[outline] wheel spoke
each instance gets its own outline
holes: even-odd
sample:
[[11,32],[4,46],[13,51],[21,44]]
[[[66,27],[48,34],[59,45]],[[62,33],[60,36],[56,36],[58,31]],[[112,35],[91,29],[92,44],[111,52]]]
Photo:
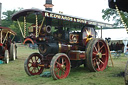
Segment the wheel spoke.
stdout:
[[60,57],[57,61],[60,63]]
[[100,48],[100,51],[104,46],[103,44]]
[[28,61],[28,64],[32,64],[32,62]]
[[93,57],[92,61],[93,59],[93,61],[96,60],[96,57]]
[[36,70],[34,66],[33,70],[35,74],[36,72]]
[[35,58],[36,63],[39,59],[38,57],[35,57]]
[[95,60],[93,62],[94,68],[96,65],[96,61],[97,61],[95,57]]
[[56,61],[57,65],[61,66],[59,65],[62,65],[60,63]]
[[40,70],[38,66],[37,68],[38,72]]
[[57,74],[59,77],[60,70],[61,69],[58,69]]
[[65,73],[65,72],[64,68],[62,71]]
[[98,48],[97,50],[96,46],[94,46],[95,51],[98,52]]
[[93,56],[96,56],[97,54],[97,52],[93,52]]
[[31,68],[33,66],[31,65],[29,66],[28,64],[28,68]]
[[62,66],[64,63],[64,59],[62,57]]
[[100,51],[100,47],[99,42],[97,43],[98,49],[98,53]]
[[32,67],[31,72],[33,72],[34,71],[34,67]]
[[99,60],[104,66],[104,62],[100,59]]
[[100,63],[96,62],[98,69],[100,70],[99,64]]
[[35,63],[36,61],[36,56],[34,56],[35,58]]
[[33,59],[31,58],[32,63],[33,63]]
[[57,71],[56,69],[55,73],[59,73],[60,69],[56,67]]
[[106,53],[103,53],[102,56],[106,55]]

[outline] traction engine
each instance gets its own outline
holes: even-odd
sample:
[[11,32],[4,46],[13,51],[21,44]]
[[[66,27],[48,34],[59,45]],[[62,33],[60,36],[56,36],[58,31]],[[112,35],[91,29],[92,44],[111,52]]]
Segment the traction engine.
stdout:
[[[106,68],[108,61],[109,54],[108,49],[106,43],[103,39],[99,38],[96,38],[95,24],[99,24],[98,22],[94,22],[82,19],[76,18],[78,17],[73,17],[50,12],[49,11],[45,11],[34,9],[28,9],[20,11],[12,16],[12,20],[17,21],[21,30],[22,30],[21,26],[19,21],[24,22],[24,31],[21,31],[21,32],[24,38],[24,44],[27,43],[37,44],[38,46],[39,53],[32,53],[26,60],[24,64],[24,67],[26,72],[29,76],[34,75],[38,75],[42,73],[45,68],[50,68],[50,72],[54,80],[55,79],[62,79],[66,78],[69,74],[71,68],[75,68],[81,66],[79,65],[84,65],[84,67],[89,67],[87,68],[91,71],[102,71]],[[27,28],[26,21],[30,22],[28,24],[33,23]],[[26,28],[28,31],[28,35],[26,37]],[[102,25],[105,23],[101,23],[100,25]],[[29,17],[30,21],[29,19],[25,17]],[[37,19],[32,19],[35,17]]]

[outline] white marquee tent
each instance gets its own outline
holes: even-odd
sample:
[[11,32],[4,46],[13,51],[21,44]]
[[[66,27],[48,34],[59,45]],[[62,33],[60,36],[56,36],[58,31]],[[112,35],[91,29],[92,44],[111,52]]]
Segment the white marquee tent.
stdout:
[[[128,35],[125,28],[120,28],[122,29],[102,29],[102,37],[103,39],[107,38],[111,38],[111,40],[122,40],[125,46],[124,47],[124,52],[126,52],[126,50],[128,42]],[[97,34],[97,38],[98,36],[100,39],[101,35],[101,30],[96,30]]]

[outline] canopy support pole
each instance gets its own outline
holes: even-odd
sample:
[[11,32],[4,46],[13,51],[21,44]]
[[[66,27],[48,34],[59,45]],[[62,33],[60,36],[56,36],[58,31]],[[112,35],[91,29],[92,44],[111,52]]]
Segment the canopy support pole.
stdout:
[[25,37],[23,34],[23,33],[19,20],[17,18],[17,22],[19,26],[21,33],[24,39]]
[[5,39],[4,37],[3,44],[7,38],[9,31],[6,33]]
[[102,31],[103,27],[101,25],[101,39],[102,37]]
[[15,34],[11,40],[12,42],[14,40],[15,36]]
[[1,42],[2,44],[2,28],[1,30],[1,34],[0,32],[1,38],[0,44]]
[[44,22],[45,18],[44,16],[43,19],[39,30],[39,34],[37,35],[39,35]]
[[35,14],[36,18],[36,39],[38,36],[38,16],[36,15]]
[[24,37],[26,37],[26,17],[24,15]]

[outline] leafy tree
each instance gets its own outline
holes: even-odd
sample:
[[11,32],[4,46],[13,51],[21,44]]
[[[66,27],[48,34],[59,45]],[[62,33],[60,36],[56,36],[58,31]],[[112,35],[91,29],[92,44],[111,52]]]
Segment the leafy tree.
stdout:
[[2,25],[3,27],[7,27],[11,29],[18,34],[17,35],[15,38],[15,41],[20,41],[22,38],[20,31],[18,28],[20,27],[17,26],[17,22],[13,22],[11,19],[12,15],[22,9],[24,8],[20,8],[17,10],[13,9],[15,10],[8,10],[2,13],[3,14],[2,19]]
[[[101,17],[105,20],[111,21],[109,20],[111,19],[116,22],[113,24],[116,26],[122,26],[123,25],[121,21],[121,19],[119,15],[115,9],[107,8],[108,9],[104,9],[102,10],[103,16]],[[128,13],[126,12],[120,11],[121,16],[128,27]]]

